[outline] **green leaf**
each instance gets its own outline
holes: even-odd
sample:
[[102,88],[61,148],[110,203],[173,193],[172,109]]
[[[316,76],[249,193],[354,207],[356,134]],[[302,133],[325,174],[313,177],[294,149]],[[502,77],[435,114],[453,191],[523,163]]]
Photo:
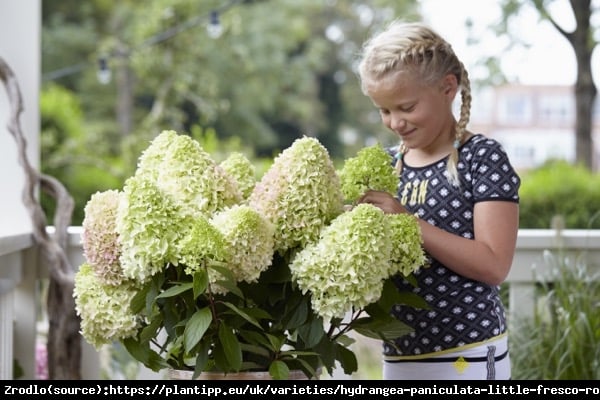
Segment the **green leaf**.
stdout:
[[233,304],[229,302],[225,302],[221,303],[223,304],[229,308],[249,322],[257,327],[257,328],[262,329],[262,328],[258,321],[252,317],[242,310],[237,307]]
[[234,294],[240,298],[244,299],[244,293],[240,290],[235,281],[225,280],[220,280],[216,282],[216,283],[224,288],[229,292]]
[[133,314],[138,314],[143,310],[146,305],[146,297],[150,289],[150,285],[145,285],[142,289],[135,294],[132,299],[130,305],[131,310]]
[[232,329],[222,322],[219,327],[219,333],[218,331],[219,340],[226,358],[232,370],[237,371],[241,368],[242,362],[242,353],[240,344]]
[[262,357],[266,359],[268,359],[271,357],[271,353],[266,348],[259,345],[250,344],[244,343],[240,343],[240,346],[243,351],[248,353],[252,353]]
[[279,350],[280,347],[273,347],[272,341],[269,341],[266,334],[261,332],[241,330],[239,334],[244,340],[250,343],[255,343],[258,345],[263,346],[265,349],[269,349],[274,352]]
[[269,372],[273,379],[278,380],[284,380],[288,379],[289,375],[289,368],[284,362],[278,360],[274,361],[273,361],[269,367]]
[[317,378],[321,371],[321,370],[320,366],[318,370],[315,370],[312,365],[308,363],[305,359],[301,358],[297,358],[296,361],[298,361],[304,368],[309,374],[309,378]]
[[415,293],[409,292],[400,292],[397,297],[399,301],[397,303],[410,306],[414,308],[423,309],[430,309],[430,307],[423,297]]
[[298,329],[298,333],[300,337],[304,342],[307,347],[312,347],[318,343],[319,343],[325,334],[323,322],[321,318],[312,320],[310,323],[302,325]]
[[149,343],[141,343],[134,338],[126,338],[120,341],[131,356],[143,364],[150,369],[156,372],[169,367],[159,354],[152,349],[150,347]]
[[209,263],[207,266],[212,269],[216,271],[223,276],[224,280],[227,280],[232,282],[236,282],[235,276],[234,276],[232,271],[226,266],[226,264],[221,265],[217,265],[214,263]]
[[199,347],[196,357],[195,369],[194,370],[193,379],[196,379],[202,371],[204,371],[208,362],[209,358],[209,352],[211,347],[211,343],[207,342],[202,342]]
[[372,317],[379,317],[373,307],[379,307],[384,314],[389,315],[389,314],[395,304],[404,304],[415,308],[426,309],[430,308],[426,301],[420,296],[411,292],[399,291],[391,279],[387,279],[384,284],[381,296],[377,302],[367,306],[365,309]]
[[393,340],[413,332],[413,328],[412,328],[403,322],[395,318],[391,317],[384,320],[379,319],[375,320],[368,319],[362,320],[357,320],[353,325],[354,331],[364,336],[371,338],[382,340]]
[[156,337],[157,333],[161,327],[163,322],[162,317],[159,313],[155,317],[150,320],[150,324],[142,329],[140,336],[140,341],[144,343],[149,342]]
[[194,313],[186,325],[184,332],[185,352],[188,353],[194,348],[202,338],[212,322],[212,313],[209,307],[206,307]]
[[204,269],[203,269],[193,274],[193,296],[196,300],[201,294],[205,292],[208,286],[209,278],[208,280],[208,275]]
[[292,313],[285,318],[284,323],[284,329],[293,329],[303,325],[308,317],[308,313],[310,306],[306,301],[301,301],[296,308],[294,308]]
[[156,298],[164,298],[173,297],[193,288],[193,283],[189,282],[185,283],[179,284],[171,287],[158,295]]
[[271,347],[274,351],[278,351],[283,345],[285,343],[286,337],[284,334],[279,335],[279,336],[267,333],[265,335],[268,339],[270,343]]
[[351,374],[358,370],[358,362],[355,353],[349,349],[338,344],[336,345],[337,357],[343,369],[345,374]]

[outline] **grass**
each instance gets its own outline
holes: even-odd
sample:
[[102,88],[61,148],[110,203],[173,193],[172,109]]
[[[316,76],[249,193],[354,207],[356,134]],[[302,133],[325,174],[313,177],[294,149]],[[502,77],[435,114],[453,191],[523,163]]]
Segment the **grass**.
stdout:
[[528,380],[600,380],[600,302],[600,275],[592,273],[589,264],[582,258],[559,253],[546,252],[545,257],[547,263],[552,266],[551,276],[542,277],[538,289],[537,305],[533,318],[516,320],[511,333],[511,358],[513,379]]

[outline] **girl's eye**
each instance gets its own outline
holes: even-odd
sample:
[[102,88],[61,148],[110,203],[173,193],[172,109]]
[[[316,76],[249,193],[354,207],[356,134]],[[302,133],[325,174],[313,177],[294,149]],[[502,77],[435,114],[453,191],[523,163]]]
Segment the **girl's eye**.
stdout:
[[402,106],[401,111],[406,112],[410,112],[414,110],[415,106],[416,105],[409,105],[411,106],[403,107]]

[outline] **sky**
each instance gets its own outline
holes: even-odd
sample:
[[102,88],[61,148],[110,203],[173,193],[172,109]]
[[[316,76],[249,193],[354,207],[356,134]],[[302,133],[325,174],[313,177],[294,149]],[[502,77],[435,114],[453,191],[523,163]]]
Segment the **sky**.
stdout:
[[[520,14],[511,29],[532,46],[528,49],[516,50],[502,56],[501,63],[502,69],[510,80],[532,85],[562,84],[569,85],[575,83],[576,71],[576,63],[572,48],[565,38],[547,21],[539,22],[536,11],[530,8],[527,12]],[[474,66],[475,62],[484,55],[498,54],[498,50],[507,43],[504,39],[496,37],[487,27],[499,19],[501,14],[497,0],[420,0],[423,18],[436,30],[449,41],[471,74],[476,76],[478,72]],[[574,18],[567,0],[556,0],[550,12],[567,31],[575,26]],[[468,17],[472,19],[474,36],[480,39],[482,44],[467,46],[467,31],[464,24]],[[593,58],[593,69],[600,72],[600,57],[596,53]]]

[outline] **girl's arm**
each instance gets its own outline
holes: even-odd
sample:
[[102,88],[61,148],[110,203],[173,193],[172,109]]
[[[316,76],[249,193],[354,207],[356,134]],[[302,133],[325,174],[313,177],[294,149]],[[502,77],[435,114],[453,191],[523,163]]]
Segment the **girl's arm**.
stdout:
[[[426,252],[453,271],[463,276],[492,285],[498,285],[506,279],[512,264],[518,231],[519,214],[518,203],[505,201],[487,201],[474,204],[474,239],[467,239],[434,226],[420,219],[419,222]],[[407,212],[400,202],[388,193],[375,191],[370,191],[361,197],[359,203],[369,203],[378,207],[387,213],[403,213]]]

